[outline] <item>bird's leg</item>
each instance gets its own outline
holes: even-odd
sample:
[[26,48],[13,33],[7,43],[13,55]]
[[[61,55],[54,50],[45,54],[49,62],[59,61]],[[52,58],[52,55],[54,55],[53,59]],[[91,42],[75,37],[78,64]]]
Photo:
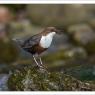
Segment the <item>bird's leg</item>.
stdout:
[[33,54],[33,58],[35,62],[37,65],[37,66],[41,67],[37,61],[34,55]]
[[40,60],[40,64],[43,65],[41,57],[39,58]]
[[43,64],[41,57],[39,57],[40,65],[45,69],[47,69]]

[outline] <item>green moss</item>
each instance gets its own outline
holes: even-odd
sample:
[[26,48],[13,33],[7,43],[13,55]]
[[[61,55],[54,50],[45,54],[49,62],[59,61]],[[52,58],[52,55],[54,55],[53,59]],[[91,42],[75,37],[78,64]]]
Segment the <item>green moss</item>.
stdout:
[[10,40],[6,42],[4,42],[0,40],[0,62],[9,63],[15,61],[18,56],[18,50],[13,42]]
[[84,47],[88,53],[89,54],[95,54],[95,41],[93,41],[85,45],[84,46]]
[[60,88],[59,85],[61,85],[60,76],[60,74],[54,73],[48,73],[45,71],[40,71],[39,69],[33,68],[29,69],[31,68],[27,67],[29,68],[25,67],[24,69],[20,71],[18,70],[13,73],[9,79],[8,84],[10,89],[11,88],[13,90],[45,90],[43,91],[52,90],[60,90],[64,88]]
[[62,72],[49,72],[49,71],[47,72],[46,70],[37,68],[35,67],[27,66],[19,70],[13,71],[12,75],[9,77],[8,84],[9,90],[13,90],[22,91],[22,90],[27,91],[59,91],[74,90],[72,91],[79,90],[95,90],[95,88],[91,88],[93,87],[93,84],[91,84],[88,82],[87,84],[76,79],[70,76],[65,74]]
[[44,58],[46,62],[52,62],[50,63],[55,62],[59,60],[65,60],[69,58],[69,56],[64,53],[67,51],[63,50],[61,50],[55,53],[51,54],[50,54],[46,56],[43,57],[43,60]]
[[62,62],[63,60],[66,61],[64,60],[75,59],[80,59],[81,58],[82,59],[87,57],[85,50],[84,51],[81,47],[80,49],[76,51],[76,50],[73,49],[61,50],[57,52],[50,54],[47,55],[42,58],[45,59],[45,62],[53,62],[51,63],[56,62],[61,60]]

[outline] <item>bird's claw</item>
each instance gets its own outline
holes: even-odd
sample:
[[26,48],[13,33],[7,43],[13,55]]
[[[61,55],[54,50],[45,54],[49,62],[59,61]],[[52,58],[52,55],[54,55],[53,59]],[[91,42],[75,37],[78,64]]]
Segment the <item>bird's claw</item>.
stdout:
[[47,71],[47,68],[43,65],[41,65],[37,66],[41,69],[43,69]]

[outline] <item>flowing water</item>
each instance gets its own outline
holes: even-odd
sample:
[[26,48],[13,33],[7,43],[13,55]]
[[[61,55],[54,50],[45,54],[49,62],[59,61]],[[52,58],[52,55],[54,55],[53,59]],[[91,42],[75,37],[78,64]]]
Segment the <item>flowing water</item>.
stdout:
[[0,74],[0,91],[8,91],[7,80],[8,82],[9,75],[10,74]]

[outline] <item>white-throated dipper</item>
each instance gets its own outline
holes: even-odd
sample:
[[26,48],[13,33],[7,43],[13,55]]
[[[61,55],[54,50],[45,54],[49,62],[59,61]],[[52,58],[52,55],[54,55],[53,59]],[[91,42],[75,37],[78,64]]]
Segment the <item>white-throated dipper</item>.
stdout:
[[[33,58],[35,62],[37,65],[37,66],[42,67],[43,67],[43,64],[40,56],[39,55],[50,47],[51,44],[54,36],[56,33],[60,33],[60,30],[54,27],[49,27],[45,28],[42,32],[31,37],[27,39],[23,42],[24,43],[19,45],[26,51],[32,54],[33,56]],[[36,56],[36,54],[39,59],[39,62],[37,61]]]

